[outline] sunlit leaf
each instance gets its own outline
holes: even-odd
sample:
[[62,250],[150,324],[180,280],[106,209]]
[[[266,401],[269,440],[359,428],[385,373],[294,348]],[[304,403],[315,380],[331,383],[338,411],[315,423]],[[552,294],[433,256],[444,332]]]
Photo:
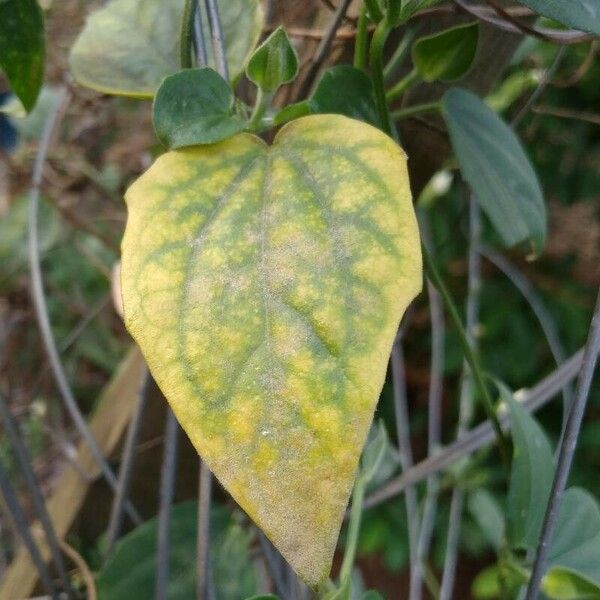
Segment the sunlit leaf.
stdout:
[[596,0],[517,0],[537,13],[571,27],[595,34],[600,36],[600,3]]
[[468,72],[473,63],[477,48],[479,27],[477,23],[459,25],[443,31],[419,38],[412,47],[412,57],[415,68],[424,80],[430,82],[438,80],[451,81],[458,79]]
[[256,136],[241,134],[215,145],[194,147],[164,154],[126,193],[129,216],[123,245],[122,284],[126,324],[144,353],[153,374],[190,439],[216,476],[307,582],[315,586],[327,576],[361,452],[384,380],[390,348],[401,316],[422,285],[420,247],[403,151],[388,137],[368,125],[340,116],[302,117],[283,127],[270,148]]
[[0,67],[6,75],[13,91],[19,98],[27,111],[31,110],[35,104],[43,80],[45,50],[42,12],[36,0],[1,0],[0,5]]
[[[97,584],[99,600],[128,600],[153,598],[156,578],[156,552],[158,533],[158,518],[153,518],[137,528],[120,540],[111,556],[98,575]],[[239,600],[257,592],[256,574],[254,570],[250,553],[252,534],[235,521],[225,509],[214,507],[211,513],[211,553],[215,587],[218,591],[218,600]],[[169,558],[169,575],[168,600],[189,600],[196,597],[197,502],[186,502],[172,507],[170,523],[171,540]]]
[[532,416],[508,393],[502,396],[507,400],[510,410],[514,451],[509,489],[507,512],[507,526],[508,539],[513,547],[531,550],[536,548],[554,475],[554,462],[551,446],[544,432]]
[[[110,0],[107,4],[89,16],[86,25],[72,49],[70,59],[71,70],[75,78],[80,84],[105,93],[141,97],[152,97],[163,79],[179,70],[180,66],[179,40],[184,0]],[[230,74],[232,78],[242,72],[245,62],[256,44],[262,28],[264,18],[259,0],[219,0],[220,13]],[[210,66],[214,66],[211,44],[206,43]],[[208,20],[204,17],[205,39],[209,42]]]
[[244,121],[233,114],[234,96],[228,83],[215,71],[209,68],[183,70],[166,78],[159,88],[153,102],[153,122],[156,135],[165,146],[172,149],[199,144],[207,144],[220,141],[244,129],[245,125]]
[[586,579],[575,573],[566,569],[554,567],[545,575],[542,581],[542,590],[547,597],[553,600],[600,600],[600,587],[592,583]]
[[547,225],[544,198],[535,172],[519,140],[507,125],[475,95],[465,90],[454,88],[445,93],[442,100],[443,112],[462,173],[472,189],[476,198],[507,246],[512,246],[526,240],[532,240],[536,253],[541,252],[545,241]]

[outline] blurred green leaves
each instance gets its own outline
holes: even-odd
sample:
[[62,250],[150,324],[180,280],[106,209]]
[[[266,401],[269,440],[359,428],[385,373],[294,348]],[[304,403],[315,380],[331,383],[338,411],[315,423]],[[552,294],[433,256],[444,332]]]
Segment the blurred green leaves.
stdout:
[[528,7],[537,13],[571,27],[600,36],[600,3],[596,0],[517,0],[522,4]]
[[36,0],[1,0],[0,5],[0,66],[4,71],[14,92],[18,96],[27,112],[31,110],[35,104],[43,80],[45,48],[43,18],[42,12]]

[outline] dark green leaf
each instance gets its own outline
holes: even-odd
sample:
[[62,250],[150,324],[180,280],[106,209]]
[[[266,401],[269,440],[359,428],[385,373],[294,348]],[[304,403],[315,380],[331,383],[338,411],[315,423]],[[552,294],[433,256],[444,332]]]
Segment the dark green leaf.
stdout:
[[[100,572],[97,582],[99,600],[128,600],[153,598],[156,568],[156,550],[158,519],[154,518],[136,529],[119,542],[114,553]],[[251,534],[245,532],[238,523],[233,522],[227,511],[217,508],[211,514],[212,555],[214,568],[215,586],[219,591],[219,600],[238,600],[256,593],[256,579],[249,552]],[[173,507],[171,517],[170,578],[168,592],[168,600],[190,600],[196,597],[196,561],[197,503],[187,502]]]
[[167,147],[172,149],[188,146],[214,143],[227,138],[242,130],[245,126],[244,122],[232,114],[234,101],[233,94],[228,84],[220,75],[210,68],[187,69],[165,78],[158,90],[153,103],[153,124],[158,139]]
[[517,0],[522,4],[530,8],[537,13],[547,17],[571,27],[595,34],[600,36],[600,2],[597,0]]
[[505,532],[505,522],[502,510],[493,496],[486,489],[478,489],[470,494],[468,506],[470,512],[478,524],[487,540],[495,550],[499,550],[503,543]]
[[585,490],[578,488],[571,488],[566,491],[561,504],[557,528],[550,548],[548,560],[549,566],[566,569],[575,573],[588,580],[597,586],[600,586],[600,510],[594,497]]
[[414,14],[419,11],[433,6],[437,4],[441,3],[442,0],[405,0],[402,5],[399,22],[405,22]]
[[533,241],[536,254],[542,250],[546,235],[546,211],[543,195],[536,175],[520,142],[511,129],[488,107],[476,95],[464,90],[455,88],[446,92],[443,98],[443,113],[447,123],[451,139],[462,172],[479,202],[508,247],[529,239]]
[[531,550],[536,548],[554,475],[554,461],[550,444],[544,432],[531,415],[513,398],[512,394],[506,392],[502,394],[509,406],[511,418],[514,449],[508,497],[507,515],[508,537],[511,547]]
[[312,111],[316,113],[327,114],[341,114],[353,118],[358,119],[377,126],[378,120],[371,79],[361,70],[348,65],[338,65],[324,71],[310,100]]
[[43,80],[45,46],[44,41],[43,16],[40,8],[36,0],[1,0],[0,5],[0,66],[4,71],[14,92],[20,99],[25,109],[29,112],[35,104]]
[[377,591],[373,590],[366,591],[363,595],[361,600],[384,600],[383,596]]
[[298,74],[298,58],[295,50],[290,41],[284,28],[278,27],[254,52],[250,59],[246,68],[247,77],[261,89],[266,92],[273,92],[283,84],[292,81]]
[[478,26],[476,22],[471,24],[459,25],[438,33],[419,38],[414,44],[412,50],[413,63],[418,72],[425,81],[430,82],[437,80],[450,81],[458,79],[467,73],[473,63],[477,49],[478,37]]

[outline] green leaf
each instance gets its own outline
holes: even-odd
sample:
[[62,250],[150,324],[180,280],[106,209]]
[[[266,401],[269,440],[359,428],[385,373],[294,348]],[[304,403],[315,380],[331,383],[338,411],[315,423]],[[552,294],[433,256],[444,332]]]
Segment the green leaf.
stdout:
[[371,480],[377,471],[385,456],[389,445],[389,438],[383,420],[380,420],[372,426],[367,442],[362,454],[361,461],[361,475],[367,484]]
[[419,38],[415,42],[412,48],[412,58],[414,66],[423,79],[428,82],[439,80],[446,81],[452,81],[460,78],[466,74],[472,66],[476,53],[478,41],[478,23],[472,23],[456,26],[441,32]]
[[600,3],[596,0],[517,0],[522,4],[528,7],[537,13],[574,28],[600,36]]
[[[105,93],[145,98],[152,98],[164,78],[179,71],[180,67],[179,40],[184,0],[110,0],[107,4],[89,16],[85,27],[71,50],[70,64],[73,75],[80,84]],[[230,77],[234,79],[242,72],[247,59],[257,42],[264,22],[264,17],[259,0],[218,0]],[[211,44],[206,44],[209,57],[208,66],[214,67]],[[204,17],[205,39],[210,40],[208,20]]]
[[549,566],[568,570],[600,587],[600,509],[596,500],[589,492],[579,488],[570,488],[565,493],[561,503],[557,526],[550,549],[548,559]]
[[[545,595],[554,600],[600,600],[600,587],[587,580],[576,573],[558,567],[554,567],[544,576],[541,587]],[[596,562],[596,569],[598,563]]]
[[211,144],[227,138],[243,130],[246,123],[232,113],[234,104],[234,97],[228,83],[215,71],[209,68],[183,70],[166,78],[159,88],[153,102],[153,122],[156,135],[163,145],[171,149],[201,144]]
[[543,195],[535,172],[517,137],[503,121],[475,95],[465,90],[454,88],[444,94],[442,102],[444,115],[461,170],[480,204],[507,246],[512,246],[531,238],[536,254],[542,251],[546,235],[546,211]]
[[274,92],[282,85],[291,81],[298,75],[298,57],[295,50],[290,41],[284,28],[280,26],[256,49],[250,59],[246,68],[246,75],[256,85],[265,92]]
[[426,9],[431,7],[442,2],[442,0],[405,0],[402,5],[399,21],[401,23],[405,22],[418,11]]
[[504,539],[506,525],[503,512],[497,501],[491,493],[484,489],[477,489],[469,495],[468,507],[471,514],[474,518],[481,529],[485,537],[495,550],[499,550],[502,546]]
[[35,104],[43,81],[45,51],[43,17],[42,12],[36,0],[1,0],[0,5],[0,65],[7,77],[12,89],[21,101],[27,112],[31,110]]
[[154,376],[195,447],[225,487],[310,585],[317,585],[327,576],[360,456],[386,372],[387,360],[400,318],[422,283],[420,246],[403,151],[387,136],[369,125],[337,115],[315,115],[293,121],[280,130],[271,148],[253,134],[239,134],[219,144],[182,149],[162,155],[127,192],[128,222],[123,243],[122,284],[126,325],[140,346]]
[[261,595],[253,596],[252,597],[245,599],[248,600],[279,600],[279,597],[272,594],[268,594],[264,595],[265,594]]
[[339,65],[326,69],[323,73],[310,100],[311,107],[313,113],[330,114],[340,114],[378,126],[379,120],[374,98],[373,86],[370,77],[363,71],[348,65]]
[[[119,541],[114,552],[98,575],[97,584],[99,600],[131,600],[137,598],[153,598],[156,573],[156,554],[158,519],[154,518],[134,530]],[[256,593],[257,589],[256,577],[250,557],[251,532],[247,532],[230,516],[229,511],[216,507],[211,513],[211,552],[214,568],[215,586],[219,591],[219,600],[237,600]],[[168,590],[168,600],[189,600],[196,597],[196,567],[197,503],[187,502],[173,506],[171,514],[171,548],[169,556],[170,579]],[[227,565],[225,571],[221,565]]]
[[544,432],[534,419],[513,397],[510,392],[502,394],[509,406],[510,410],[514,451],[509,488],[507,511],[508,538],[513,548],[532,550],[536,548],[543,521],[554,474],[554,460],[550,444]]

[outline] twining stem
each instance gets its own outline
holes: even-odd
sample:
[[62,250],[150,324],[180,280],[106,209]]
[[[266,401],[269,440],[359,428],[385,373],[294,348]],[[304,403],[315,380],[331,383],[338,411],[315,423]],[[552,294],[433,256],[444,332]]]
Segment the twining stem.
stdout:
[[361,521],[364,499],[367,481],[364,477],[359,475],[356,481],[353,491],[347,542],[346,545],[342,565],[340,571],[340,580],[342,583],[350,578],[356,553]]
[[196,0],[185,0],[184,10],[182,18],[180,36],[180,62],[181,68],[192,68],[192,52],[194,33],[194,18],[195,14]]
[[377,26],[372,39],[370,49],[370,64],[377,109],[383,131],[389,135],[392,135],[392,130],[385,89],[385,83],[383,73],[383,51],[385,43],[391,30],[390,25],[384,17]]
[[459,335],[460,342],[463,347],[465,358],[471,370],[474,381],[479,391],[483,405],[496,436],[503,463],[508,472],[510,468],[510,447],[503,432],[488,389],[485,383],[485,378],[477,357],[468,339],[458,311],[428,250],[423,245],[422,250],[425,267],[429,277],[441,295],[449,315]]
[[391,113],[391,118],[395,121],[407,118],[424,113],[428,112],[432,112],[441,110],[441,102],[429,102],[431,103],[426,103],[414,105],[406,108],[400,109]]
[[421,77],[417,70],[413,68],[404,78],[399,81],[387,92],[386,97],[388,102],[392,102],[400,97],[411,87],[420,81]]
[[393,54],[384,68],[384,77],[386,81],[389,81],[395,74],[400,67],[407,56],[417,32],[417,27],[414,26],[407,29]]
[[366,70],[368,50],[368,23],[367,8],[366,4],[363,4],[358,19],[354,53],[354,59],[353,63],[355,68]]

